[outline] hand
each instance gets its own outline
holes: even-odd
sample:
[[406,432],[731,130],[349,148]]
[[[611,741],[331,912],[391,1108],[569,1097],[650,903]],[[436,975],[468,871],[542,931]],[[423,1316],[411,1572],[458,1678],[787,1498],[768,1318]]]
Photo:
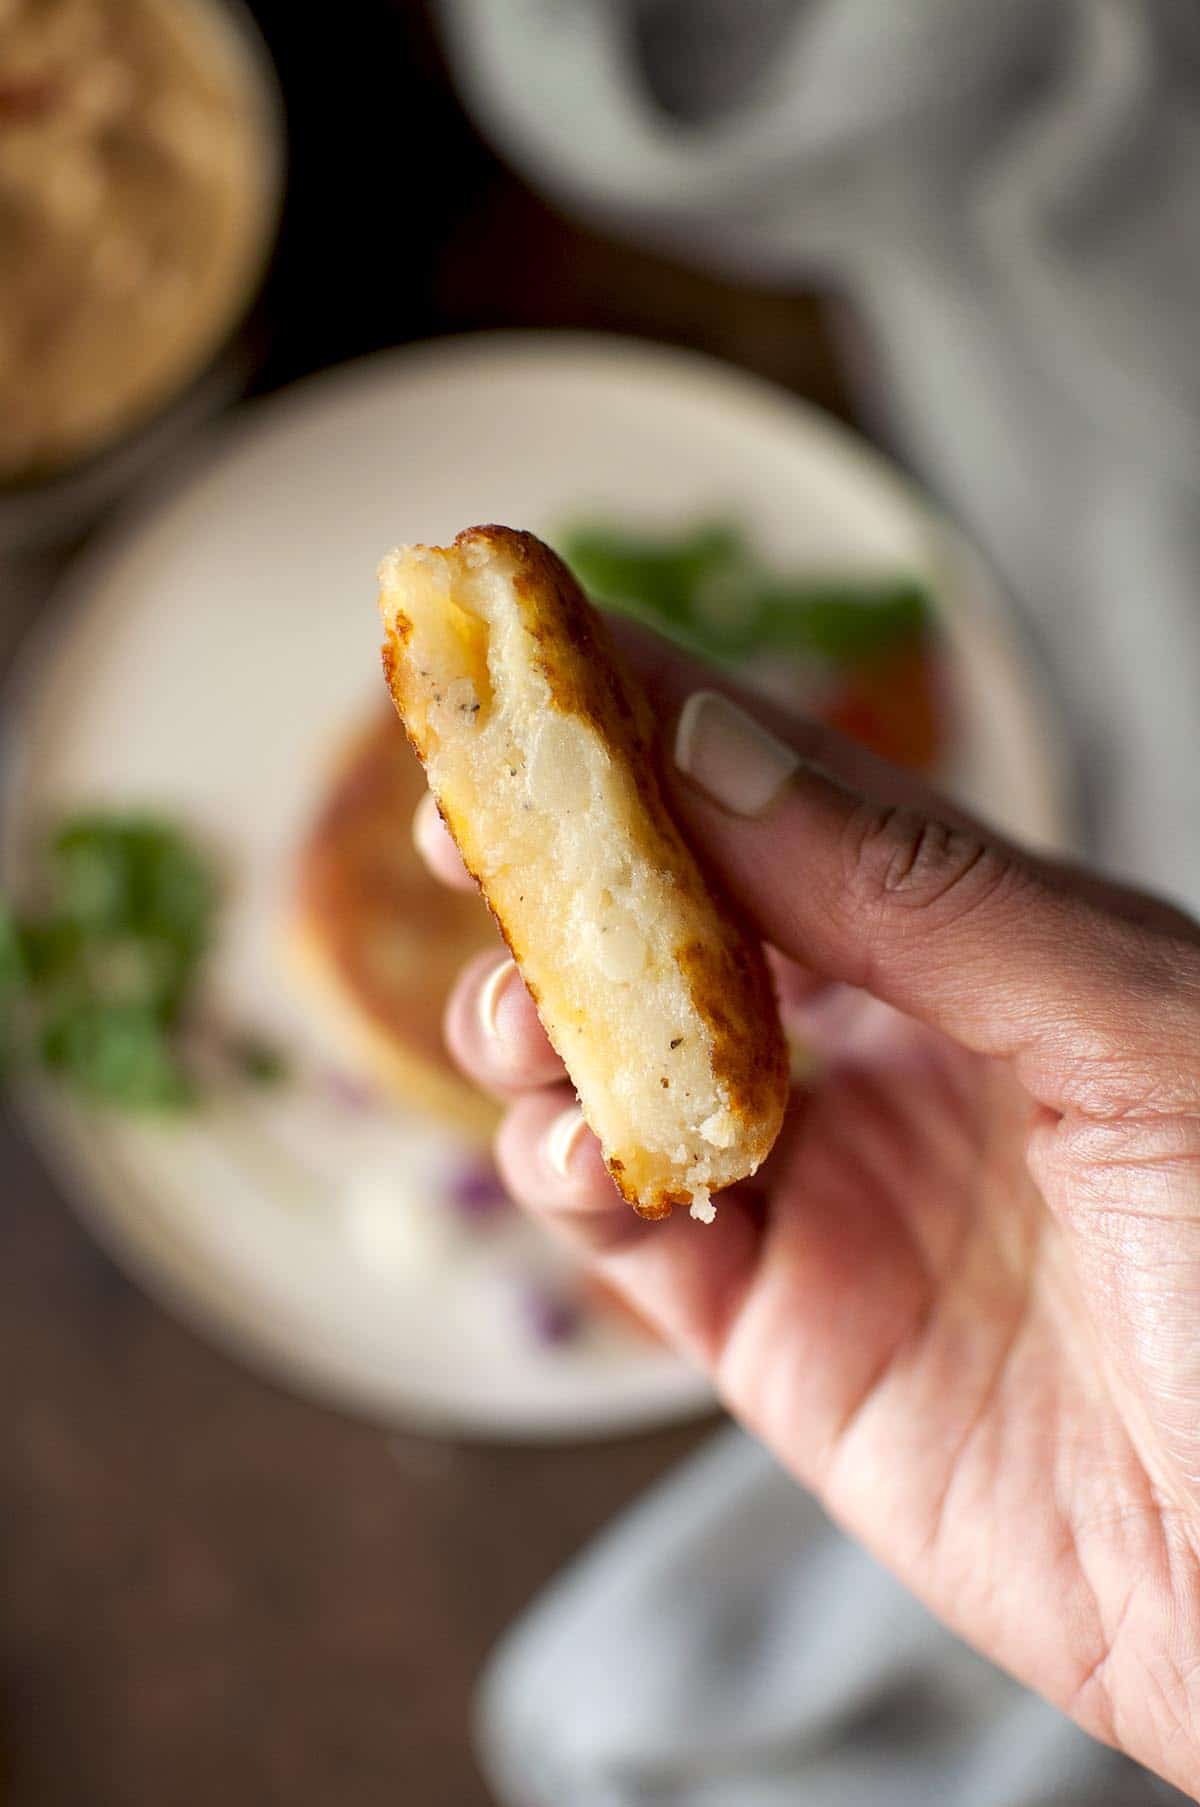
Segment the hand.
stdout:
[[[512,1101],[498,1141],[501,1168],[515,1196],[573,1240],[663,1335],[706,1370],[729,1408],[952,1627],[1080,1722],[1189,1792],[1200,1792],[1200,930],[1167,907],[1013,850],[869,755],[755,703],[777,741],[725,703],[686,705],[671,780],[681,820],[775,951],[787,1019],[807,1035],[820,1063],[757,1180],[721,1197],[716,1224],[644,1223],[617,1197],[512,963],[487,955],[464,976],[448,1009],[448,1038],[463,1066]],[[709,677],[642,636],[633,651],[664,721]],[[444,877],[469,883],[433,812],[421,812],[418,838]]]

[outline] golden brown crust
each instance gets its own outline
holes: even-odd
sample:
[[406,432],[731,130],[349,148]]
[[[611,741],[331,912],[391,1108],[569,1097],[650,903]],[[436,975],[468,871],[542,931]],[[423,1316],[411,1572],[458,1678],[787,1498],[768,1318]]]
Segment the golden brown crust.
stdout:
[[[454,540],[454,554],[500,553],[512,569],[512,590],[523,627],[537,648],[536,665],[547,685],[550,708],[587,722],[634,783],[646,822],[638,847],[667,878],[687,930],[673,952],[695,1010],[712,1035],[712,1068],[748,1153],[747,1173],[765,1157],[781,1122],[788,1084],[788,1059],[761,944],[713,879],[703,875],[667,804],[653,715],[639,686],[624,668],[603,622],[561,560],[534,535],[491,524],[467,529]],[[389,633],[383,649],[384,673],[415,748],[424,761],[434,749],[419,679],[405,653],[414,626],[392,597],[385,613]],[[691,1193],[676,1186],[650,1185],[634,1159],[609,1158],[608,1166],[618,1190],[645,1217],[658,1218],[691,1201]],[[471,821],[457,819],[452,806],[442,810],[465,861],[487,893]],[[518,965],[524,969],[528,950],[490,897],[495,917]]]
[[445,1051],[441,1025],[447,996],[463,962],[495,942],[488,914],[477,897],[445,891],[430,875],[412,845],[411,816],[424,790],[423,774],[391,709],[362,729],[350,744],[300,851],[296,868],[291,946],[296,968],[354,1028],[354,1041],[374,1074],[397,1100],[444,1116],[478,1136],[488,1136],[499,1115],[495,1107],[463,1079]]

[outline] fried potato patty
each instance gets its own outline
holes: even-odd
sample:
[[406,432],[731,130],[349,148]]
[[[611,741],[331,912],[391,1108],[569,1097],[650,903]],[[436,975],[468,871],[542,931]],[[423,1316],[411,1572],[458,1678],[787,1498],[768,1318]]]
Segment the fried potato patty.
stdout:
[[495,929],[479,897],[448,892],[428,873],[411,840],[412,813],[425,788],[422,769],[391,709],[381,709],[348,746],[298,855],[290,929],[292,965],[352,1054],[395,1101],[440,1116],[473,1135],[486,1139],[498,1119],[498,1109],[461,1076],[446,1053],[441,1030],[445,1003],[462,963],[494,943]]
[[751,1175],[765,1158],[780,1127],[787,1094],[787,1054],[761,944],[702,874],[669,811],[659,774],[653,722],[646,698],[618,661],[603,624],[560,559],[531,534],[491,526],[468,529],[448,548],[412,546],[389,554],[380,571],[388,685],[448,826],[493,910],[623,1196],[646,1217],[662,1217],[678,1204],[708,1220],[711,1193]]

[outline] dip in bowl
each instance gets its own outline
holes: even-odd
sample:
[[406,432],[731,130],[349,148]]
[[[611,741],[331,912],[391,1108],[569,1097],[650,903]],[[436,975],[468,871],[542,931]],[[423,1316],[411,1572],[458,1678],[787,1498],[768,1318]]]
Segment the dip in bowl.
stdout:
[[282,158],[280,110],[268,58],[245,14],[215,0],[0,0],[0,479],[5,507],[97,462],[97,454],[132,438],[211,365],[241,322],[260,282],[278,216]]

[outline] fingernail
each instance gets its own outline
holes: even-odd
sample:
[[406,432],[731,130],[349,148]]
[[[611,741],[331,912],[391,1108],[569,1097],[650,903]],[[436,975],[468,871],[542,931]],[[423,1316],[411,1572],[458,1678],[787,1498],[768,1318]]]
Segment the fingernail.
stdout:
[[796,753],[760,726],[750,715],[717,693],[702,690],[688,697],[677,723],[674,756],[677,767],[719,805],[739,817],[760,816],[778,796],[802,762]]
[[478,1008],[479,1019],[484,1033],[490,1040],[499,1039],[498,1010],[503,992],[516,974],[517,968],[512,958],[501,962],[490,974],[479,993]]
[[548,1165],[563,1179],[571,1178],[571,1160],[579,1144],[586,1126],[581,1110],[576,1106],[572,1106],[555,1119],[545,1136],[544,1151]]

